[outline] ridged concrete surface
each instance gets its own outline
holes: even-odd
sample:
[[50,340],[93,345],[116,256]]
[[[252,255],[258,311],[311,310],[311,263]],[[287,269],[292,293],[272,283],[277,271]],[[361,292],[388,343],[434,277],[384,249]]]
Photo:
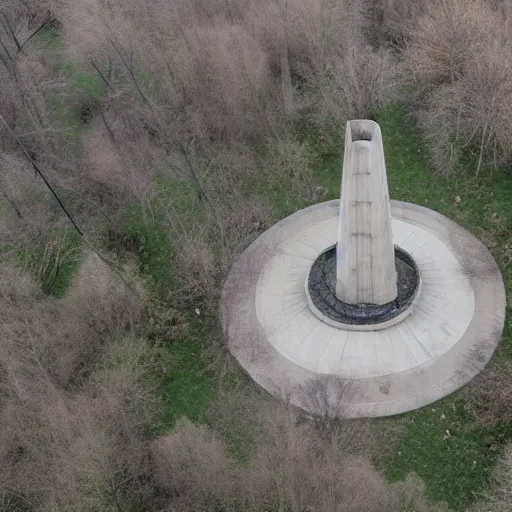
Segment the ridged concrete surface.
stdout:
[[[397,298],[397,275],[395,267],[395,256],[391,233],[391,213],[382,139],[380,127],[376,122],[369,120],[356,120],[347,122],[341,192],[339,224],[336,228],[338,237],[336,297],[347,304],[386,304]],[[363,136],[369,140],[358,140]]]
[[421,227],[397,219],[393,220],[393,241],[414,258],[421,274],[422,286],[415,308],[404,321],[387,329],[360,333],[353,330],[342,330],[321,321],[311,311],[306,299],[305,283],[308,272],[318,254],[335,243],[337,232],[337,218],[332,218],[308,227],[286,240],[278,247],[276,257],[269,260],[262,271],[257,285],[255,306],[258,320],[268,335],[268,341],[285,357],[306,369],[323,374],[334,374],[345,378],[358,379],[386,375],[411,369],[440,356],[456,344],[468,327],[474,312],[474,295],[469,281],[460,264],[447,246],[432,233]]

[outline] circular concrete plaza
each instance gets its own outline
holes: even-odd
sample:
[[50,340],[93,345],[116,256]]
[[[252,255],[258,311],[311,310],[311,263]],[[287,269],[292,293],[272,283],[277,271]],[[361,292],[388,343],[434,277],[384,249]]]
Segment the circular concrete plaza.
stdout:
[[392,227],[394,243],[412,256],[420,272],[421,288],[412,311],[400,322],[384,329],[360,331],[330,325],[311,311],[306,294],[306,281],[311,266],[320,253],[337,242],[339,200],[319,204],[300,211],[278,223],[257,239],[234,265],[224,287],[221,305],[221,316],[231,352],[253,379],[270,392],[313,414],[349,417],[370,417],[391,415],[414,409],[438,400],[465,384],[485,366],[500,340],[505,316],[505,292],[500,272],[491,254],[473,235],[437,212],[413,204],[392,201]]

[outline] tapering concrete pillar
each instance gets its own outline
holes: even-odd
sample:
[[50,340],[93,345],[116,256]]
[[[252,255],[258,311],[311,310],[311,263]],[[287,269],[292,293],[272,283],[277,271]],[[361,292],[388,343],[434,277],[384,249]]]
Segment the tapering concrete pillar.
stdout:
[[347,122],[341,192],[336,263],[337,268],[336,285],[336,295],[339,300],[351,304],[373,304],[382,305],[394,300],[397,296],[397,278],[395,264],[394,247],[392,237],[390,204],[381,131],[378,123],[368,120],[355,120]]

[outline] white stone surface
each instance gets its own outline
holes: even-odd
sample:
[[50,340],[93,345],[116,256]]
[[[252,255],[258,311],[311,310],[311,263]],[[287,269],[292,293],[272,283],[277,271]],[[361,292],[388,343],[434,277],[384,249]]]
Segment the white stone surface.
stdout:
[[334,374],[344,378],[361,379],[405,371],[422,365],[443,354],[455,345],[467,329],[474,313],[474,294],[469,280],[455,256],[441,240],[425,228],[397,219],[392,220],[393,242],[410,253],[418,265],[422,281],[422,288],[413,311],[400,323],[388,328],[383,334],[348,331],[321,322],[311,311],[307,302],[305,284],[309,269],[318,255],[336,242],[337,232],[337,218],[331,218],[320,223],[308,226],[283,242],[278,248],[276,257],[268,261],[260,276],[256,290],[256,312],[258,320],[268,335],[268,340],[284,357],[306,369],[317,373]]
[[397,298],[397,278],[394,248],[392,241],[390,204],[381,131],[379,126],[374,120],[355,120],[347,122],[346,130],[337,245],[336,297],[347,304],[386,304]]

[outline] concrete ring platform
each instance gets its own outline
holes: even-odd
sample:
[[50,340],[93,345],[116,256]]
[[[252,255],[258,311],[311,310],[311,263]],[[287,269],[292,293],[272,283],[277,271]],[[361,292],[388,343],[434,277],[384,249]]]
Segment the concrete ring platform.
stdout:
[[224,286],[221,303],[221,318],[231,352],[252,378],[268,391],[313,414],[348,417],[375,417],[402,413],[433,402],[463,386],[485,366],[499,342],[505,318],[505,292],[500,271],[489,251],[470,233],[437,212],[413,204],[391,201],[393,242],[411,255],[419,268],[422,284],[413,311],[400,323],[378,331],[358,331],[341,329],[320,320],[309,308],[304,284],[312,263],[321,252],[337,242],[339,201],[335,200],[309,207],[286,218],[261,235],[242,255],[234,265]]

